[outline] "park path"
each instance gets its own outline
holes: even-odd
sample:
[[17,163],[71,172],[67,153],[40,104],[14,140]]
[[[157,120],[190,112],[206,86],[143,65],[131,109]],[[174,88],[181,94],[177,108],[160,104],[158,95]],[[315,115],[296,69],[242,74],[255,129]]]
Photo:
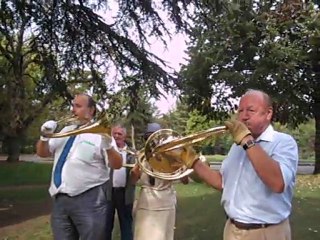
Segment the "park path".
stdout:
[[[20,161],[33,162],[48,163],[52,163],[53,159],[49,157],[50,158],[41,158],[35,154],[21,154],[20,157]],[[299,162],[298,170],[298,174],[312,174],[314,170],[314,163],[301,161],[302,162]],[[221,163],[222,162],[214,162],[212,163],[211,164],[211,168],[216,169],[220,169]],[[0,161],[5,161],[7,157],[7,156],[2,154],[1,156],[0,154]]]
[[[35,154],[21,154],[19,158],[20,161],[35,162],[44,162],[42,163],[52,162],[53,160],[54,159],[50,157],[48,158],[41,158]],[[8,156],[4,154],[0,154],[0,161],[6,161],[7,157]]]

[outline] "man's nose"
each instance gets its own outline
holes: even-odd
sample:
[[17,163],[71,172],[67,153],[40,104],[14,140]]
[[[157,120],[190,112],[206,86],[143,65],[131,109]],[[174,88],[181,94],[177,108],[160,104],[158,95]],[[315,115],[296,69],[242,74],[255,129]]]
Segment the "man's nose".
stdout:
[[238,120],[243,121],[244,120],[248,120],[249,119],[249,115],[247,111],[243,111],[242,113],[238,115]]

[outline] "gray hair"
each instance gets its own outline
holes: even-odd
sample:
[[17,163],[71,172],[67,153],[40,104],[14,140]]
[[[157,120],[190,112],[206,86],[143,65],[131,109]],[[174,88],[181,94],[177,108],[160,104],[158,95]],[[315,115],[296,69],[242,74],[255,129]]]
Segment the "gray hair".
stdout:
[[261,95],[264,101],[267,105],[267,106],[272,108],[273,106],[273,102],[271,98],[268,94],[261,90],[253,89],[248,89],[242,96],[242,97],[248,95],[254,94]]
[[117,127],[122,129],[125,135],[126,134],[127,136],[127,130],[125,126],[121,123],[117,123],[113,124],[112,128],[113,128]]

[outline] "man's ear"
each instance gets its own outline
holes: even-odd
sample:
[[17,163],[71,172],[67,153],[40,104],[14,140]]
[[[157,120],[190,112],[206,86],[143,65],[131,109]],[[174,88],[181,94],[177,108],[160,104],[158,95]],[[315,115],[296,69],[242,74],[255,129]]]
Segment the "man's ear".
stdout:
[[267,118],[270,122],[271,121],[273,114],[273,110],[270,106],[267,111]]
[[94,113],[95,109],[94,107],[90,107],[90,115],[94,117]]

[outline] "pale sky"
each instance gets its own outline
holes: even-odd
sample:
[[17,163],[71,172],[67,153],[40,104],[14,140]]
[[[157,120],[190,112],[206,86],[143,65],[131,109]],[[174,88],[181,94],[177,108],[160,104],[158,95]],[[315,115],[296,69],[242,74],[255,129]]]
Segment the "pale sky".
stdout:
[[[186,46],[186,42],[185,44],[186,37],[181,34],[178,34],[173,37],[171,41],[168,41],[167,48],[166,50],[165,48],[161,42],[155,42],[151,47],[151,51],[158,56],[167,61],[169,66],[173,68],[177,71],[179,71],[182,63],[185,63],[186,53],[185,55]],[[159,110],[160,114],[166,113],[170,110],[172,110],[175,106],[176,98],[175,98],[171,95],[166,94],[166,96],[165,97],[161,97],[155,104]]]
[[[186,54],[184,52],[186,49],[186,37],[181,34],[172,34],[172,39],[167,41],[167,48],[163,45],[161,41],[158,41],[150,39],[151,47],[147,49],[159,57],[167,61],[168,63],[167,65],[175,69],[175,71],[179,71],[181,66],[179,65],[185,62],[184,58],[186,58]],[[174,108],[176,99],[171,95],[166,95],[165,97],[161,97],[155,104],[159,110],[160,114],[166,113]],[[100,14],[105,20],[109,24],[113,22],[113,17],[118,9],[118,5],[116,1],[112,2],[111,0],[110,7],[113,8],[108,11],[100,12]],[[168,22],[166,26],[170,29],[174,29],[173,25]],[[164,16],[161,17],[164,18]]]

